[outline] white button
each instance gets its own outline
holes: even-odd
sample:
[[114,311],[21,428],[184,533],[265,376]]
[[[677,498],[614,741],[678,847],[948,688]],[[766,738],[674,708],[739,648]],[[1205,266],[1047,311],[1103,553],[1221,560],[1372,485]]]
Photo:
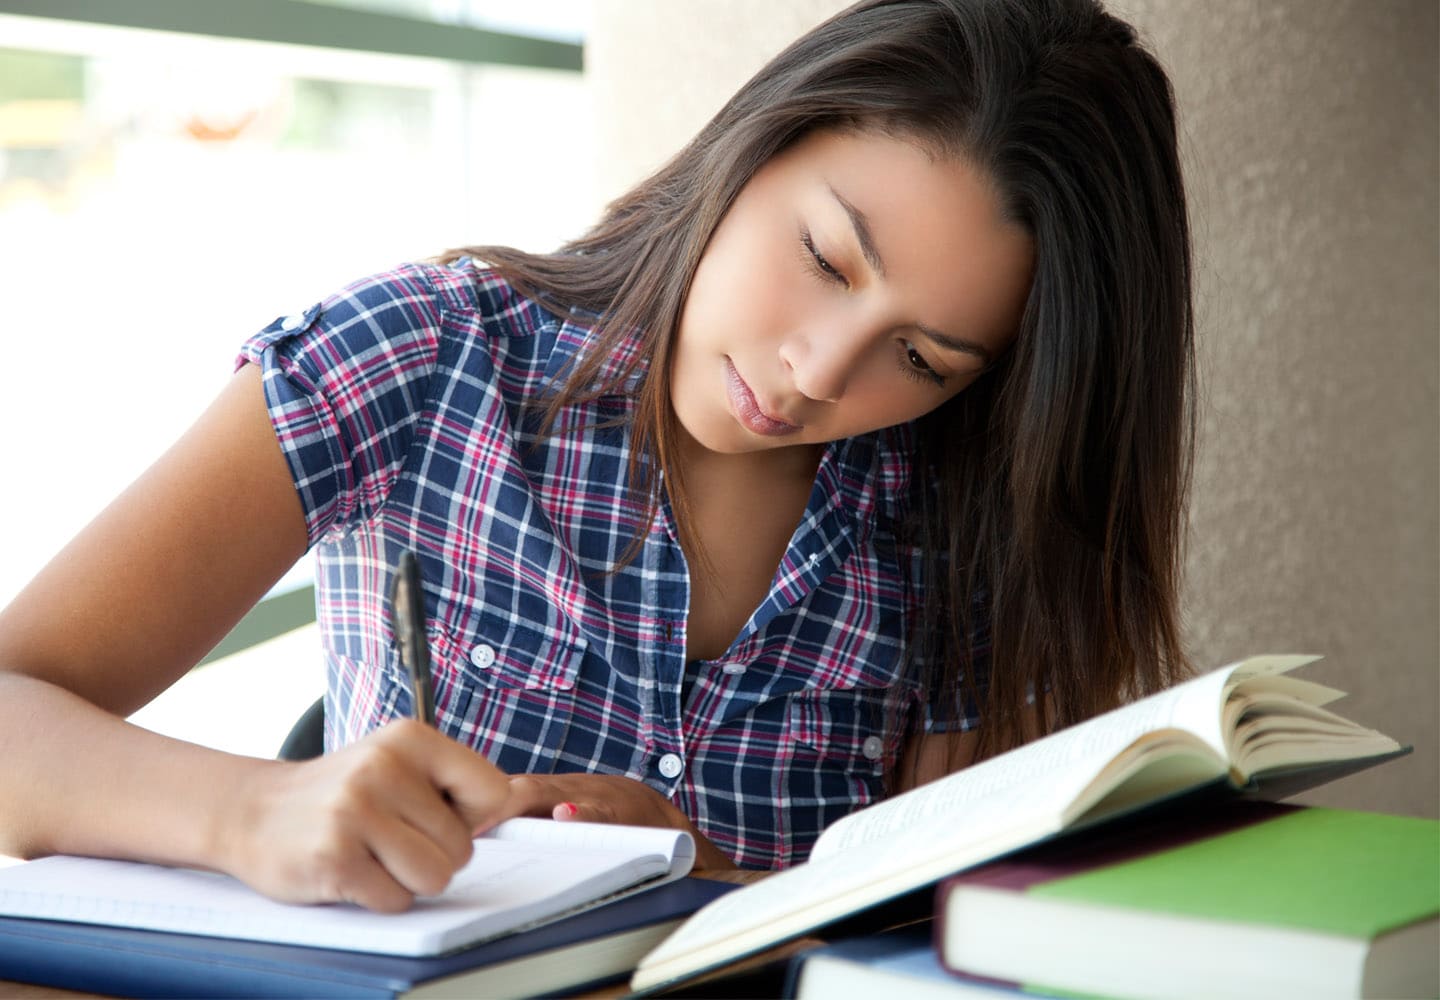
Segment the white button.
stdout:
[[294,330],[300,327],[304,322],[304,314],[292,314],[284,318],[281,323],[281,328],[285,330]]
[[873,761],[879,759],[882,755],[884,747],[882,740],[878,737],[872,735],[864,740],[862,747],[862,755],[868,760]]
[[662,776],[668,779],[678,778],[683,769],[683,763],[680,757],[673,753],[667,753],[661,757],[658,763],[658,768]]
[[470,653],[470,659],[473,665],[482,670],[487,669],[492,666],[496,658],[496,652],[492,647],[486,644],[481,644],[474,647]]
[[809,566],[813,567],[819,560],[819,553],[811,553],[808,557],[807,562]]
[[742,663],[727,663],[722,666],[722,672],[728,675],[736,675],[743,674],[746,670],[746,665]]

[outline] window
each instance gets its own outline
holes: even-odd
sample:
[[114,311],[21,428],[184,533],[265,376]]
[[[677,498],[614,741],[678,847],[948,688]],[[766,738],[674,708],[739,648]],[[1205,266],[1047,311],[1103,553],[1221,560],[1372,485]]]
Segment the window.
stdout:
[[[234,38],[0,13],[0,309],[6,363],[0,370],[0,426],[5,427],[4,557],[0,559],[0,603],[7,602],[72,535],[169,445],[225,383],[239,342],[277,316],[302,309],[347,280],[460,244],[488,242],[545,250],[582,231],[599,211],[592,201],[588,99],[580,72]],[[438,3],[375,0],[355,6],[564,40],[573,50],[585,27],[585,3]],[[317,6],[266,0],[281,15]],[[116,3],[97,8],[122,15],[151,5]],[[303,581],[309,570],[303,564],[287,582]],[[226,5],[194,3],[200,14]],[[284,16],[272,28],[284,38]]]

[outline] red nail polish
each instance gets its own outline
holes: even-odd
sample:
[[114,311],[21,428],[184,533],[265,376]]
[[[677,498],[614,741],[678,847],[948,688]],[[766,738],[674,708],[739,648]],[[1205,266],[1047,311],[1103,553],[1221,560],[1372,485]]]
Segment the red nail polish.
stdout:
[[578,808],[572,803],[566,802],[561,804],[567,814],[571,817],[578,815]]

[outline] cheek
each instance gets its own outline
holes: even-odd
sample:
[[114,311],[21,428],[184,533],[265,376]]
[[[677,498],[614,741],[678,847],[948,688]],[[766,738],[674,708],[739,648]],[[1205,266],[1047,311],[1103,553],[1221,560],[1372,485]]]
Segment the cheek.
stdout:
[[725,222],[712,239],[698,267],[687,299],[684,322],[706,339],[738,342],[780,334],[800,306],[804,290],[794,279],[795,265],[785,254],[784,240],[769,228],[752,223],[748,213]]

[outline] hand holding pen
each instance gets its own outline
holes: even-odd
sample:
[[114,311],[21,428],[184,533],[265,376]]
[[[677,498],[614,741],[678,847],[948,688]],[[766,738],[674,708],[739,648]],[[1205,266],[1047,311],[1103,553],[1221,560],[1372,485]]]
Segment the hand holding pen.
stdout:
[[409,908],[415,896],[438,893],[472,854],[472,837],[510,814],[510,779],[482,757],[436,730],[421,574],[414,552],[401,555],[390,589],[390,619],[412,692],[415,718],[395,721],[332,753],[301,763],[266,762],[266,783],[238,797],[235,816],[224,824],[226,862],[218,865],[273,898],[296,903],[351,902],[382,912]]

